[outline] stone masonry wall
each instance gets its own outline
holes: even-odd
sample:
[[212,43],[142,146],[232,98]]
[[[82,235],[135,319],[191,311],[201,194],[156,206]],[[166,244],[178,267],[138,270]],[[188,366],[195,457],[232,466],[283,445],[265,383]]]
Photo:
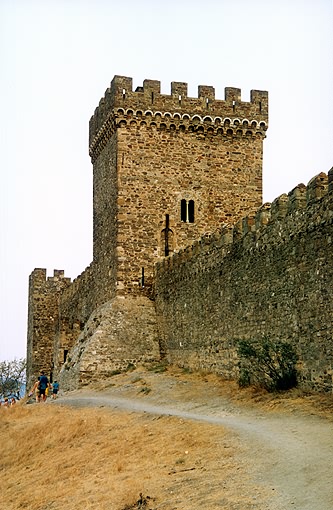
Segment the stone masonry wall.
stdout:
[[94,162],[93,173],[93,260],[95,283],[96,290],[95,297],[95,304],[98,306],[114,297],[117,289],[117,266],[119,257],[121,257],[121,252],[119,255],[118,228],[118,207],[117,203],[118,191],[117,158],[118,158],[117,139],[117,134],[115,131],[111,136],[100,157]]
[[[172,252],[188,245],[208,231],[214,230],[223,222],[234,222],[247,213],[253,213],[262,202],[262,150],[268,119],[268,94],[262,91],[251,91],[251,102],[242,102],[240,89],[226,88],[224,100],[216,100],[214,87],[199,86],[198,98],[187,98],[187,83],[171,83],[171,95],[160,94],[160,82],[146,79],[141,87],[133,92],[131,78],[115,76],[111,84],[90,122],[90,152],[94,167],[94,262],[99,271],[99,280],[103,279],[106,285],[101,299],[111,299],[113,284],[117,295],[149,294],[153,281],[153,267],[155,262],[165,255],[166,246]],[[194,203],[194,221],[181,221],[181,200]]]
[[103,280],[100,281],[102,289],[97,286],[98,281],[94,275],[94,267],[93,263],[72,282],[70,278],[65,277],[63,270],[54,270],[54,276],[46,278],[46,269],[36,269],[31,273],[29,281],[28,332],[27,355],[27,381],[34,381],[42,369],[50,376],[57,377],[67,355],[73,347],[91,314],[98,305],[96,296],[103,291]]
[[83,273],[79,276],[69,285],[64,290],[59,301],[59,320],[57,329],[54,337],[53,350],[53,362],[55,374],[58,374],[65,360],[67,355],[73,347],[85,324],[91,314],[96,307],[96,303],[95,294],[96,294],[93,264],[87,267]]
[[[170,95],[160,93],[160,81],[144,79],[143,86],[133,91],[131,78],[115,76],[90,121],[89,130],[89,151],[93,165],[94,219],[92,264],[73,282],[64,277],[64,272],[56,270],[53,277],[46,279],[46,269],[35,269],[30,277],[27,351],[28,385],[33,383],[40,370],[60,375],[64,388],[72,389],[132,363],[157,360],[164,353],[170,362],[193,368],[217,372],[227,377],[237,377],[236,343],[238,339],[268,336],[292,342],[298,351],[300,384],[322,391],[332,391],[332,299],[333,171],[316,176],[307,186],[299,185],[290,193],[262,206],[262,163],[263,143],[268,125],[268,92],[252,90],[250,102],[241,101],[241,89],[226,87],[224,100],[215,99],[215,90],[212,86],[199,85],[197,98],[187,97],[187,83],[172,82]],[[189,217],[193,205],[194,219]]]
[[63,390],[71,390],[93,382],[99,381],[111,376],[114,371],[127,369],[130,365],[134,366],[139,363],[152,362],[160,359],[160,350],[156,315],[154,303],[146,297],[125,297],[120,296],[113,299],[96,308],[85,325],[84,329],[78,338],[60,373],[59,378]]
[[333,283],[333,168],[328,175],[320,174],[310,181],[309,186],[300,185],[287,195],[281,195],[271,204],[263,204],[254,218],[246,217],[232,229],[225,228],[196,242],[191,246],[158,264],[156,270],[156,307],[165,350],[170,362],[193,368],[217,372],[231,378],[237,377],[237,358],[235,346],[238,339],[260,338],[265,336],[290,342],[297,348],[299,359],[300,384],[321,391],[332,391],[333,329],[333,304],[331,298]]
[[70,284],[70,279],[64,277],[64,272],[61,270],[54,270],[54,276],[46,278],[46,269],[35,269],[31,274],[29,278],[28,326],[27,353],[27,389],[30,389],[42,370],[50,377],[53,370],[53,343],[60,322],[59,307],[60,299],[63,292]]

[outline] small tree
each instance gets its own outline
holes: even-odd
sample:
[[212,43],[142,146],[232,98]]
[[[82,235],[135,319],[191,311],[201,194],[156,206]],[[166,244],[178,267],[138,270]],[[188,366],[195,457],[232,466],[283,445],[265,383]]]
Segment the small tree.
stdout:
[[26,359],[15,359],[11,361],[0,361],[0,395],[4,398],[10,395],[14,395],[18,398],[20,398],[20,392],[22,387],[25,383],[26,373]]
[[242,386],[253,384],[263,387],[269,391],[275,391],[286,390],[297,385],[297,373],[296,369],[297,355],[292,345],[286,342],[269,340],[266,336],[261,340],[240,340],[238,344],[239,366],[239,385]]

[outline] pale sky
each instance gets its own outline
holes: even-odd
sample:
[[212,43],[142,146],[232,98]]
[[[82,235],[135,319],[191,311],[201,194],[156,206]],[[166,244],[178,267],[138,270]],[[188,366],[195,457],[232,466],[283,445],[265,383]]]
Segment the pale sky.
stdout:
[[65,269],[65,275],[74,279],[92,262],[92,167],[88,153],[88,131],[89,119],[115,74],[133,77],[133,90],[147,78],[160,80],[163,93],[169,94],[171,81],[187,81],[190,96],[197,97],[197,85],[213,85],[216,90],[216,98],[223,99],[225,86],[241,87],[243,100],[249,100],[251,89],[269,90],[270,121],[264,148],[264,202],[271,201],[282,193],[288,192],[301,182],[305,184],[316,174],[329,171],[333,163],[333,0],[126,0],[0,0],[0,144],[1,156],[0,219],[1,231],[0,268],[0,361],[26,357],[28,278],[35,267],[46,268],[50,276],[54,269]]

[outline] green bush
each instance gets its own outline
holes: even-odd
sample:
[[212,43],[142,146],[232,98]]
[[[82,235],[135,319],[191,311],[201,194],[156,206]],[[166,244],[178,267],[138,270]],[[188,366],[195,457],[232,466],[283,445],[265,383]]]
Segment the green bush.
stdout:
[[237,347],[239,359],[239,385],[244,387],[252,384],[257,385],[271,391],[279,391],[289,389],[297,385],[297,373],[296,369],[297,355],[292,345],[286,342],[269,340],[265,337],[260,340],[240,340]]

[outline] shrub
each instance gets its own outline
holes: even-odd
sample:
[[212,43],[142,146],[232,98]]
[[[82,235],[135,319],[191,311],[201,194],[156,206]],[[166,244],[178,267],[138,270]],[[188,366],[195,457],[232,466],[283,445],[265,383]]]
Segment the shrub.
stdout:
[[297,355],[292,345],[286,342],[269,340],[265,337],[260,340],[241,340],[238,342],[239,370],[239,386],[247,386],[253,384],[264,388],[270,391],[279,391],[289,389],[297,385],[297,373],[296,369]]

